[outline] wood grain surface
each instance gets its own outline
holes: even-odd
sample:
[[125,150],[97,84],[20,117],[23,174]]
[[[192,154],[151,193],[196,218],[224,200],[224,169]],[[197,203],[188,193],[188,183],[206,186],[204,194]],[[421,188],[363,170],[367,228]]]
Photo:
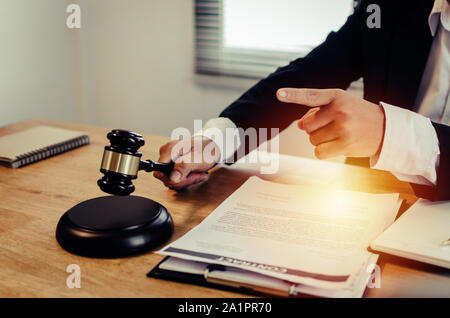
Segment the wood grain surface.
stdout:
[[[110,129],[76,124],[34,119],[0,128],[0,136],[8,134],[41,124],[86,131],[91,139],[91,144],[19,169],[12,169],[0,166],[0,297],[220,297],[246,297],[243,294],[148,278],[145,274],[164,257],[151,253],[133,257],[117,259],[95,259],[72,255],[61,248],[55,240],[55,231],[57,223],[62,214],[76,204],[84,200],[104,195],[95,183],[100,176],[99,167],[104,147],[107,143],[106,134]],[[165,188],[162,183],[151,175],[142,171],[134,182],[136,188],[135,194],[153,199],[164,205],[172,215],[175,225],[174,240],[199,223],[246,180],[253,173],[222,167],[214,170],[209,181],[192,187],[185,191],[177,192]],[[365,296],[380,297],[450,297],[450,274],[448,270],[388,255],[381,255],[379,262],[382,271],[381,288],[366,289]],[[342,177],[335,185],[343,188],[371,192],[399,192],[405,201],[401,209],[401,213],[416,200],[411,185],[399,181],[389,173],[341,164]],[[168,141],[167,137],[145,135],[146,144],[141,150],[145,159],[158,160],[158,148]],[[68,288],[65,283],[68,276],[66,269],[69,264],[78,264],[81,269],[81,288]]]

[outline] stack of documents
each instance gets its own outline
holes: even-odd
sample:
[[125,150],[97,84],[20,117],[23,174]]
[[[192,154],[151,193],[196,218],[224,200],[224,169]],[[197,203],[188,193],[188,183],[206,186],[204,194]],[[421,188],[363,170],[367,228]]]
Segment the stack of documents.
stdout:
[[331,191],[309,186],[280,184],[263,180],[257,177],[251,177],[196,227],[179,239],[157,252],[170,257],[159,265],[159,269],[171,273],[183,273],[203,278],[207,283],[246,287],[269,294],[294,295],[302,293],[326,297],[361,297],[369,281],[378,256],[366,250],[370,243],[394,221],[400,204],[398,194],[372,194],[339,190]]

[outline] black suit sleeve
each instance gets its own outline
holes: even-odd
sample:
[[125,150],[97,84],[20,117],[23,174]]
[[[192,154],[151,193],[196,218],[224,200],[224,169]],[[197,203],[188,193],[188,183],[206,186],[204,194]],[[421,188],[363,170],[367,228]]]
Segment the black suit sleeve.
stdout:
[[443,124],[432,123],[437,133],[438,139],[439,140],[440,156],[439,165],[437,173],[437,183],[434,195],[434,200],[450,200],[450,126],[442,125]]
[[[337,88],[346,89],[352,82],[362,76],[361,55],[361,32],[366,23],[363,16],[365,5],[361,4],[338,31],[330,33],[325,41],[306,56],[293,61],[288,65],[280,68],[259,82],[223,111],[219,116],[229,118],[239,127],[245,129],[250,127],[259,128],[267,128],[269,133],[271,128],[277,128],[281,131],[291,124],[295,119],[299,119],[306,111],[306,107],[292,104],[281,103],[276,98],[276,91],[283,87],[310,88]],[[246,153],[253,149],[246,149]]]

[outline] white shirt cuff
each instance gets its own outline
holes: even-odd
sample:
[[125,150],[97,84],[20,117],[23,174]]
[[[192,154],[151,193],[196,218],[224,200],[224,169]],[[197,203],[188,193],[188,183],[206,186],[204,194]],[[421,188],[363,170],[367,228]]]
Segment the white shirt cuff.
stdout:
[[379,155],[370,158],[370,164],[371,168],[389,171],[393,173],[399,180],[428,185],[435,185],[437,177],[437,170],[439,163],[439,143],[436,132],[431,123],[430,119],[414,112],[381,102],[383,108],[385,113],[385,128],[384,139],[381,151]]
[[200,131],[195,133],[194,136],[200,135],[211,139],[215,142],[218,147],[220,151],[220,158],[218,163],[229,162],[233,158],[234,154],[240,145],[240,140],[238,130],[235,124],[228,118],[222,117],[211,119],[206,123]]

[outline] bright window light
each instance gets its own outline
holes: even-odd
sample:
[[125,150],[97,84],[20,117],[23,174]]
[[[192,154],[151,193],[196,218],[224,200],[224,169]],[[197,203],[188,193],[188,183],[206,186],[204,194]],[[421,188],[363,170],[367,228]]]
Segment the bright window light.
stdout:
[[225,48],[278,51],[299,52],[308,51],[322,42],[330,31],[340,29],[353,9],[351,0],[223,0],[223,36]]

